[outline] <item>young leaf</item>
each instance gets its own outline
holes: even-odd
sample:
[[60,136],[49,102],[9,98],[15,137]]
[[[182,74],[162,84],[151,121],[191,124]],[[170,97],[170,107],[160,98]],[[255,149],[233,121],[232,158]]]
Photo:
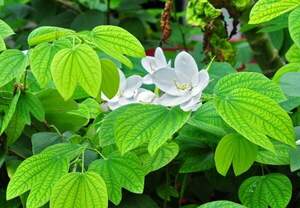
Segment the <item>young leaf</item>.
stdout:
[[227,123],[239,133],[253,143],[269,150],[274,151],[274,147],[268,136],[269,136],[281,142],[289,145],[293,147],[295,146],[295,135],[292,122],[289,116],[275,101],[268,97],[251,90],[243,88],[233,90],[225,94],[218,94],[220,92],[217,87],[216,91],[218,95],[215,100],[215,105],[218,112]]
[[76,208],[74,207],[83,208],[108,208],[108,198],[107,193],[106,186],[102,178],[98,174],[91,172],[79,173],[75,173],[70,173],[62,177],[56,184],[53,189],[53,193],[51,195],[50,204],[50,208]]
[[100,88],[102,78],[101,69],[101,65],[97,53],[89,46],[85,44],[81,44],[72,48],[68,48],[60,50],[54,57],[53,61],[51,65],[51,71],[55,85],[62,96],[67,100],[71,98],[74,92],[77,85],[78,84],[90,95],[94,97],[98,95]]
[[111,99],[112,98],[116,95],[117,91],[118,93],[120,79],[118,70],[116,66],[111,60],[107,59],[102,59],[101,61],[102,77],[103,75],[102,81],[102,85],[101,90],[105,95],[107,97]]
[[232,162],[233,166],[234,172],[236,176],[240,175],[245,172],[251,167],[255,160],[257,155],[257,146],[250,142],[246,139],[238,134],[229,134],[222,138],[218,145],[216,149],[215,155],[215,159],[216,165],[217,170],[221,175],[226,176],[227,173]]
[[251,177],[245,180],[242,184],[239,189],[239,197],[242,203],[249,208],[265,208],[269,207],[276,208],[283,208],[287,207],[292,195],[292,185],[288,177],[281,174],[273,173],[268,175],[262,176],[257,176]]
[[23,52],[15,49],[9,49],[0,54],[0,87],[4,86],[15,78],[19,78],[21,75],[25,70],[28,64],[28,60],[26,55],[23,54]]
[[127,31],[119,27],[110,25],[108,26],[98,26],[93,29],[92,34],[93,41],[99,49],[129,67],[132,67],[132,63],[124,55],[135,57],[141,57],[145,56],[144,48],[138,40],[131,34]]
[[29,190],[31,190],[27,200],[26,207],[31,208],[39,207],[43,205],[49,201],[52,190],[55,183],[64,175],[68,173],[69,167],[68,162],[82,152],[82,146],[73,144],[58,144],[50,147],[45,150],[41,153],[28,158],[24,161],[20,165],[10,181],[8,185],[7,192],[7,200],[17,197]]
[[108,195],[109,199],[116,205],[120,203],[122,196],[121,188],[124,188],[134,193],[142,193],[144,188],[144,180],[145,174],[142,166],[138,157],[131,153],[128,153],[122,156],[118,153],[113,153],[106,159],[97,160],[91,163],[89,167],[89,171],[93,171],[101,175],[105,182],[107,187]]
[[71,47],[71,42],[67,40],[57,40],[59,41],[55,41],[52,43],[42,43],[33,48],[29,54],[30,62],[31,69],[33,74],[42,88],[46,86],[51,79],[51,71],[50,67],[55,54],[61,49]]
[[253,7],[250,13],[250,17],[249,24],[257,24],[265,22],[270,20],[294,9],[300,5],[300,2],[297,0],[259,0]]
[[52,26],[41,26],[43,27],[39,27],[31,32],[28,37],[28,42],[29,46],[33,46],[44,42],[51,42],[65,36],[72,35],[76,34],[75,33],[75,31],[68,29]]
[[14,32],[9,25],[4,22],[4,21],[0,19],[0,37],[4,38],[3,39],[16,33],[14,33]]
[[[191,113],[184,112],[177,108],[169,109],[163,106],[155,105],[132,104],[120,108],[110,113],[104,120],[99,130],[100,134],[100,140],[114,140],[122,154],[123,154],[149,141],[148,150],[150,154],[154,154],[167,140],[171,138],[173,134],[183,126],[189,117]],[[107,133],[108,130],[114,133]]]
[[277,84],[270,80],[262,74],[254,72],[242,72],[240,73],[236,73],[228,75],[221,79],[217,84],[214,90],[215,94],[221,94],[225,95],[225,94],[230,92],[235,89],[239,88],[243,88],[247,89],[252,90],[261,94],[269,97],[278,102],[280,102],[286,99],[283,93],[278,84]]
[[[300,15],[300,6],[298,9],[297,7],[294,11],[293,10],[289,16],[289,31],[292,39],[297,46],[298,47],[300,47],[300,21],[299,23]],[[300,3],[297,4],[300,5]]]
[[229,201],[221,200],[219,201],[209,202],[198,207],[196,208],[246,208],[245,206]]
[[217,112],[216,110],[213,102],[208,102],[204,104],[193,114],[193,116],[189,119],[188,123],[191,125],[196,127],[200,129],[219,136],[223,136],[232,131],[230,127],[226,124]]

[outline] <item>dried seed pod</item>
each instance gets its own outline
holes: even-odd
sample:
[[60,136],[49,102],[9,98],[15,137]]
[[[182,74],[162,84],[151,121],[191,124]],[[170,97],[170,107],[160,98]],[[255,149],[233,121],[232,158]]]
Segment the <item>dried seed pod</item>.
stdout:
[[162,35],[161,40],[162,42],[166,42],[170,36],[172,31],[171,26],[171,15],[173,4],[173,0],[167,0],[165,4],[164,10],[161,17],[161,27]]

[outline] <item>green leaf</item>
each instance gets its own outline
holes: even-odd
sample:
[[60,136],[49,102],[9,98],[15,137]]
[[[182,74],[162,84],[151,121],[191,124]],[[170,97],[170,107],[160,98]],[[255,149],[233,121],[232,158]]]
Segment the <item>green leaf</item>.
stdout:
[[258,152],[256,159],[256,161],[263,164],[274,165],[289,165],[290,157],[289,158],[289,153],[292,149],[290,146],[277,142],[274,141],[273,143],[275,151],[273,152],[267,150],[262,148],[259,149]]
[[251,167],[255,160],[257,155],[257,146],[250,142],[246,139],[238,134],[230,134],[223,137],[216,148],[215,157],[216,166],[217,170],[221,175],[226,176],[227,173],[232,162],[233,166],[234,172],[236,176],[240,175],[245,172]]
[[7,111],[6,112],[2,122],[1,125],[0,135],[5,131],[9,124],[9,123],[11,120],[16,110],[17,104],[21,94],[21,92],[19,89],[16,94],[14,96],[9,106]]
[[9,25],[4,22],[4,21],[0,19],[0,37],[4,38],[3,39],[16,33],[14,33],[14,32]]
[[50,147],[45,150],[41,153],[28,158],[24,161],[20,165],[10,181],[8,185],[7,192],[7,200],[11,199],[21,195],[31,189],[27,200],[26,207],[31,208],[39,207],[45,204],[49,201],[52,190],[55,183],[64,175],[68,173],[69,167],[68,162],[82,152],[82,146],[78,145],[70,144],[58,144]]
[[196,208],[246,208],[245,206],[229,201],[221,200],[219,201],[209,202],[198,207]]
[[70,173],[62,177],[56,184],[53,189],[53,192],[51,196],[50,203],[50,208],[73,208],[77,207],[88,208],[108,208],[108,199],[106,187],[104,182],[102,178],[97,174],[92,172],[79,173],[75,173]]
[[28,92],[21,94],[19,99],[14,113],[5,132],[7,136],[8,143],[11,144],[15,142],[21,135],[24,128],[26,124],[29,125],[31,124],[31,115],[32,115],[38,120],[42,122],[45,121],[45,113],[42,105],[39,99],[34,95]]
[[218,95],[215,100],[215,105],[218,112],[227,123],[239,133],[253,143],[258,145],[271,151],[274,151],[274,147],[268,136],[281,142],[289,145],[293,147],[295,146],[295,136],[292,122],[289,116],[275,101],[268,97],[251,90],[242,88],[233,90],[225,94],[221,93],[217,87],[216,90],[216,94]]
[[214,154],[213,152],[206,152],[208,151],[203,152],[199,151],[199,149],[198,148],[197,152],[188,154],[189,155],[184,155],[184,161],[179,171],[181,173],[191,173],[204,171],[209,170],[215,167]]
[[117,26],[106,25],[95,27],[92,31],[92,37],[93,41],[100,50],[124,64],[131,68],[132,64],[129,59],[127,59],[124,55],[135,57],[141,57],[145,56],[144,48],[140,42],[131,34],[127,31]]
[[147,173],[158,170],[159,169],[165,166],[173,160],[177,155],[179,151],[179,146],[174,142],[170,142],[172,143],[167,143],[165,144],[157,150],[155,154],[151,156],[146,149],[143,148],[143,152],[140,154],[138,154],[138,155],[142,162],[145,170],[146,172]]
[[250,17],[249,24],[257,24],[265,22],[270,20],[294,9],[300,5],[300,2],[297,0],[259,0],[253,7],[250,13]]
[[299,84],[300,76],[300,71],[298,72],[290,72],[286,73],[281,77],[280,82],[281,87],[285,94],[290,97],[300,97],[300,82]]
[[285,74],[289,72],[300,72],[300,64],[298,63],[288,63],[290,64],[285,65],[278,70],[273,77],[273,81],[279,84],[280,82],[281,77]]
[[291,149],[289,153],[290,159],[289,164],[290,162],[290,168],[292,172],[296,171],[300,169],[300,159],[299,161],[300,153],[300,147],[298,144],[296,148],[297,149]]
[[292,195],[292,185],[288,177],[281,174],[274,173],[263,176],[257,176],[251,177],[245,180],[242,184],[239,189],[239,197],[242,203],[249,208],[266,208],[270,207],[275,208],[283,208],[287,207]]
[[20,77],[25,70],[28,64],[28,59],[26,55],[21,51],[14,49],[9,49],[0,54],[0,87],[4,86],[5,85],[11,81],[16,78],[20,78]]
[[213,102],[211,101],[202,105],[193,115],[188,122],[191,125],[199,128],[200,129],[219,136],[223,136],[227,134],[228,133],[232,132],[231,128],[227,125],[219,115],[216,110]]
[[118,93],[120,79],[118,70],[116,66],[111,60],[107,59],[102,59],[101,62],[102,75],[103,77],[101,90],[105,95],[107,97],[111,99],[112,98],[116,95],[117,91]]
[[81,44],[72,48],[68,48],[60,50],[54,57],[53,61],[51,65],[51,71],[55,85],[62,96],[67,100],[71,98],[78,84],[90,95],[94,97],[98,95],[100,89],[102,76],[101,71],[101,65],[97,53],[89,46],[85,44]]
[[[146,142],[149,142],[148,149],[149,153],[153,155],[171,136],[183,126],[189,117],[191,113],[184,112],[177,108],[169,109],[163,106],[155,105],[132,104],[120,108],[110,113],[104,120],[99,130],[100,134],[100,140],[114,140],[122,154],[127,152],[140,146]],[[111,130],[111,133],[106,132]]]
[[71,41],[65,40],[60,40],[58,41],[54,41],[53,43],[49,43],[45,42],[38,45],[30,51],[29,56],[30,60],[30,64],[32,72],[39,84],[42,88],[46,86],[49,82],[51,79],[51,69],[50,69],[52,61],[56,53],[61,49],[71,47],[70,42]]
[[242,72],[240,73],[236,73],[228,75],[221,79],[217,84],[214,90],[215,94],[225,94],[230,92],[235,89],[239,88],[243,88],[255,91],[261,94],[269,97],[278,102],[282,101],[286,99],[283,93],[278,84],[275,83],[267,78],[262,74],[261,73],[249,72]]
[[[299,20],[300,16],[300,7],[296,9],[290,13],[289,18],[289,31],[292,39],[297,46],[300,47],[300,24]],[[298,4],[299,5],[300,5],[299,1]]]
[[152,199],[147,195],[140,195],[142,194],[136,195],[137,194],[133,195],[129,195],[125,198],[127,199],[122,200],[122,202],[119,206],[119,208],[159,208],[159,207],[153,199]]
[[48,124],[56,126],[61,132],[70,131],[74,131],[74,132],[78,131],[81,127],[87,124],[88,120],[88,119],[77,114],[71,113],[70,112],[78,109],[78,105],[75,101],[71,100],[65,101],[57,91],[53,89],[49,89],[47,90],[41,91],[38,95],[39,100],[42,102],[43,107],[45,111],[45,116]]
[[298,48],[294,43],[289,49],[286,54],[286,56],[285,54],[287,60],[292,63],[300,63],[300,48]]
[[61,142],[64,139],[60,135],[54,132],[39,132],[34,134],[33,134],[31,138],[32,144],[32,152],[33,154],[37,154],[39,153],[47,147]]
[[178,198],[179,196],[179,194],[175,187],[168,185],[165,184],[160,186],[156,189],[157,194],[160,198],[164,200],[169,201],[171,200],[171,197]]
[[118,153],[113,153],[106,159],[97,160],[91,163],[89,167],[89,171],[93,171],[101,175],[105,182],[107,187],[108,195],[109,199],[116,205],[120,203],[122,196],[121,188],[124,188],[134,193],[142,193],[144,188],[144,180],[145,174],[140,161],[138,157],[131,153],[128,153],[122,156]]
[[76,34],[75,33],[75,31],[68,29],[52,26],[41,26],[43,27],[39,27],[31,32],[28,37],[28,42],[29,46],[33,46],[44,42],[51,42],[65,36],[72,35]]
[[6,45],[4,40],[1,36],[0,38],[0,52],[6,50]]

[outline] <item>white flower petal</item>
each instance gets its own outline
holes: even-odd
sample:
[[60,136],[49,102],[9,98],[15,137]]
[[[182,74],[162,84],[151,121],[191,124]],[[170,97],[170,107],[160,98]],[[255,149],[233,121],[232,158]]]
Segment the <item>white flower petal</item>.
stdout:
[[190,95],[180,96],[174,96],[167,94],[162,95],[161,97],[156,100],[157,104],[158,104],[166,106],[176,106],[186,102],[191,99],[191,96]]
[[197,75],[198,75],[198,68],[196,63],[193,57],[188,53],[183,51],[178,54],[175,59],[175,71],[178,78],[182,83],[190,83],[193,85],[194,85],[199,82],[198,81],[199,79]]
[[186,102],[181,104],[180,107],[183,111],[194,111],[198,109],[201,105],[202,104],[200,99],[201,95],[202,94],[195,96],[190,99],[190,100]]
[[171,95],[177,96],[182,95],[185,93],[178,90],[175,84],[177,80],[177,75],[176,77],[175,71],[170,68],[164,68],[162,69],[161,69],[152,74],[153,83],[160,89],[165,92]]
[[150,74],[148,74],[144,76],[143,79],[143,83],[146,84],[153,84],[152,75]]
[[156,96],[152,91],[141,88],[137,90],[139,91],[138,92],[135,98],[138,102],[146,103],[150,103],[154,100]]
[[160,47],[157,47],[155,51],[155,52],[154,56],[157,62],[157,65],[160,67],[166,67],[167,65],[167,61],[163,51]]
[[300,140],[297,140],[296,143],[296,145],[300,145]]
[[198,73],[199,81],[198,85],[202,86],[201,87],[201,90],[203,90],[208,86],[209,82],[209,75],[207,70],[202,70]]
[[141,63],[143,67],[147,72],[151,74],[156,71],[156,69],[160,66],[157,66],[156,59],[153,57],[148,56],[143,58],[142,57]]
[[120,83],[119,81],[119,89],[117,94],[120,94],[120,92],[123,92],[126,86],[126,78],[123,72],[124,71],[122,71],[119,69],[118,68],[119,74],[120,81],[119,79]]
[[141,87],[142,85],[142,79],[141,77],[137,75],[133,75],[133,76],[128,77],[126,81],[126,85],[124,90],[122,94],[124,97],[129,98],[133,97],[135,94],[137,89]]

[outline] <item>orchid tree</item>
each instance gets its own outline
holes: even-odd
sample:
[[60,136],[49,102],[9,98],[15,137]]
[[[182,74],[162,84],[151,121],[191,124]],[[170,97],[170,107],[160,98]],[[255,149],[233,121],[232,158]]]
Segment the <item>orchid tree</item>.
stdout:
[[[155,190],[163,208],[178,206],[168,203],[171,197],[178,198],[179,208],[189,186],[188,181],[194,173],[201,172],[217,186],[229,187],[218,182],[230,177],[239,185],[235,202],[223,200],[187,206],[199,208],[217,207],[240,208],[283,208],[288,206],[292,196],[292,181],[276,166],[289,165],[292,172],[299,170],[299,143],[294,125],[293,110],[299,106],[299,92],[294,89],[299,77],[297,70],[288,65],[278,71],[272,80],[258,72],[238,72],[230,65],[223,69],[224,63],[211,63],[207,65],[194,58],[188,50],[179,49],[173,57],[166,57],[162,48],[157,47],[153,56],[146,56],[144,47],[136,37],[121,27],[109,25],[97,26],[88,31],[77,31],[61,27],[44,26],[34,29],[27,38],[28,50],[8,49],[4,40],[15,33],[7,23],[0,19],[0,137],[1,141],[0,166],[5,168],[9,181],[2,194],[4,198],[3,207],[97,208],[138,206],[143,207],[149,204],[154,208],[159,207],[153,199],[146,198],[147,188],[153,186],[155,179],[164,181]],[[295,44],[288,52],[288,60],[296,60],[299,30],[292,24],[298,16],[300,3],[294,0],[285,1],[259,0],[250,13],[250,23],[258,24],[290,11],[290,32]],[[143,66],[143,73],[127,75],[129,70],[134,71],[139,65]],[[140,197],[129,204],[122,204],[132,196]],[[208,1],[200,0],[202,4],[214,9]],[[202,189],[206,184],[196,176],[200,184]],[[275,171],[267,169],[265,165],[273,165]],[[151,185],[146,179],[152,176]],[[196,183],[197,192],[201,191]]]

